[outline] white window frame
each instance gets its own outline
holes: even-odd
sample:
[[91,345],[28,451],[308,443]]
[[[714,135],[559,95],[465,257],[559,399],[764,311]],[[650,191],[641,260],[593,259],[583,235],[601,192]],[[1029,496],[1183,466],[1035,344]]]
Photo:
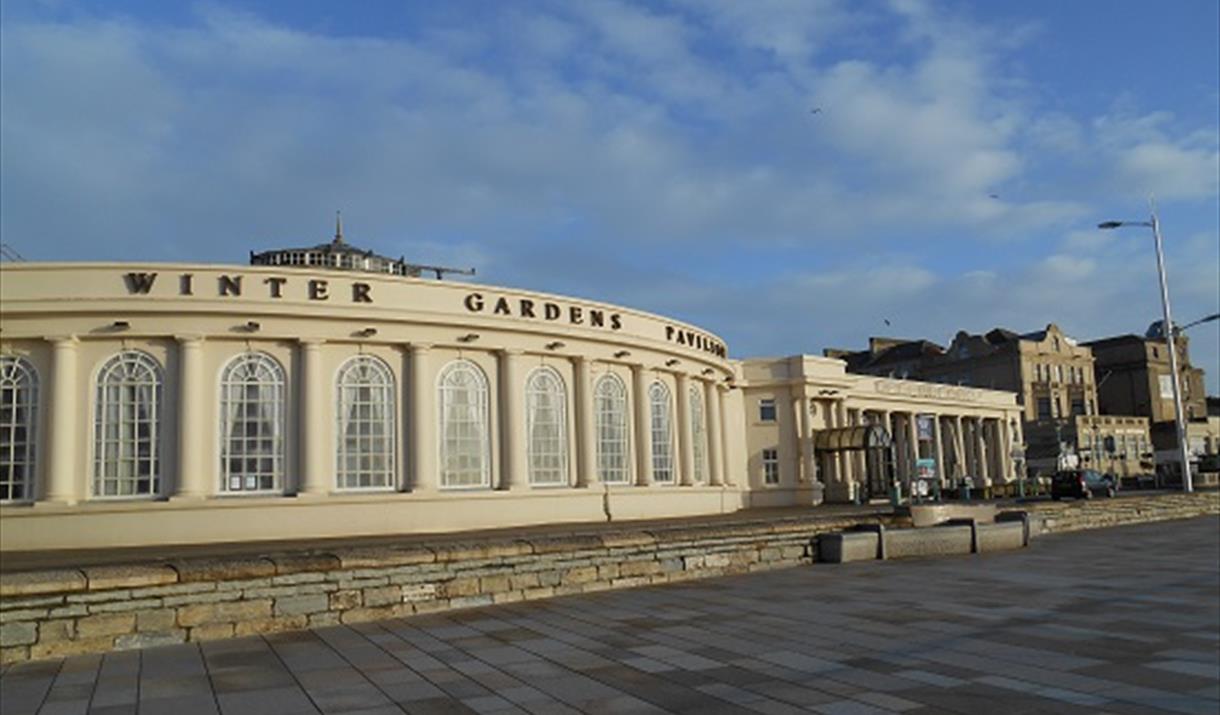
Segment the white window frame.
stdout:
[[692,474],[694,482],[701,483],[706,482],[707,466],[707,427],[703,391],[698,385],[691,385],[688,392],[689,406],[689,418],[691,422],[692,451],[693,457]]
[[[776,422],[778,415],[775,398],[760,398],[758,404],[758,418],[760,422]],[[769,408],[771,416],[767,417],[765,412]]]
[[[249,351],[231,358],[223,367],[219,383],[220,459],[221,493],[227,495],[264,495],[283,492],[284,486],[286,447],[287,380],[285,370],[277,359],[265,352]],[[235,398],[242,409],[242,424],[254,424],[257,428],[252,436],[247,428],[244,438],[232,435],[236,413]],[[258,469],[248,473],[243,469],[239,474],[232,471],[233,461],[259,460]],[[231,449],[238,440],[244,444],[240,452]],[[246,376],[235,375],[239,368],[246,370]],[[249,414],[251,405],[257,414]]]
[[670,390],[663,382],[655,381],[649,386],[648,393],[650,408],[650,427],[652,439],[652,454],[653,482],[661,484],[671,484],[675,482],[673,451],[673,426]]
[[392,369],[380,357],[362,354],[350,358],[341,365],[335,376],[336,428],[335,437],[335,489],[341,491],[391,491],[396,489],[397,424],[396,383]]
[[91,498],[100,500],[117,499],[145,499],[159,496],[163,485],[161,469],[164,370],[154,356],[139,350],[124,350],[108,358],[100,367],[95,377],[95,391],[90,488]]
[[780,476],[778,448],[763,448],[762,453],[763,483],[767,486],[777,486],[780,482]]
[[[487,489],[491,487],[489,390],[486,375],[478,365],[471,361],[459,358],[446,364],[438,375],[436,385],[437,392],[438,478],[439,488],[446,490],[468,490]],[[474,444],[475,448],[465,455],[452,454],[448,446],[450,431],[454,432],[452,439]],[[461,422],[449,426],[446,416],[458,409],[473,410],[472,414]],[[450,462],[462,458],[478,457],[478,463],[473,470],[467,465],[450,466]],[[465,390],[473,390],[472,400],[464,404],[455,404],[452,400]],[[451,475],[472,473],[478,474],[478,481],[456,482]],[[463,375],[471,376],[471,385],[447,384]]]
[[[39,378],[37,370],[31,362],[20,356],[1,356],[0,361],[0,404],[7,408],[7,415],[0,411],[0,430],[6,438],[6,448],[0,455],[0,503],[20,503],[33,501],[36,482],[37,458]],[[14,491],[21,491],[21,496],[13,497]],[[18,440],[19,434],[24,434],[24,439]]]
[[597,436],[597,466],[599,482],[612,485],[631,483],[630,434],[627,418],[628,410],[626,385],[618,375],[608,372],[598,379],[594,389],[595,401],[595,416]]
[[529,485],[537,487],[561,487],[570,485],[568,461],[567,392],[563,377],[551,366],[540,366],[531,371],[527,378],[525,386],[525,397],[528,477]]

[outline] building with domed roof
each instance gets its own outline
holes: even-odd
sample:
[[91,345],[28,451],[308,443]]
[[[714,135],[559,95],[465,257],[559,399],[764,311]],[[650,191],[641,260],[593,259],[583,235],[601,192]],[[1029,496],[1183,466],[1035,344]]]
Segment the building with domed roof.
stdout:
[[[250,265],[8,262],[0,265],[0,546],[6,552],[446,532],[552,523],[694,516],[748,508],[881,498],[893,488],[910,489],[915,476],[945,480],[946,450],[971,451],[981,485],[1008,483],[1016,472],[1007,447],[1019,443],[1019,408],[1011,392],[941,386],[848,374],[841,360],[800,356],[739,361],[712,331],[668,317],[577,297],[422,276],[451,270],[386,258],[348,244],[337,221],[335,239],[321,245],[253,253]],[[948,425],[976,425],[978,442],[951,440]]]

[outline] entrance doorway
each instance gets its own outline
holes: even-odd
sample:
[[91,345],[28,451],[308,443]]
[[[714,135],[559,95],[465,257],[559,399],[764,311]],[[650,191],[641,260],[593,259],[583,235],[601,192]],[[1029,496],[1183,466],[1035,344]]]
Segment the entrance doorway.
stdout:
[[848,459],[857,459],[857,454],[863,452],[864,475],[856,475],[864,499],[887,498],[895,475],[895,465],[891,433],[881,424],[872,424],[832,429],[817,432],[814,442],[815,450],[822,453],[845,453]]

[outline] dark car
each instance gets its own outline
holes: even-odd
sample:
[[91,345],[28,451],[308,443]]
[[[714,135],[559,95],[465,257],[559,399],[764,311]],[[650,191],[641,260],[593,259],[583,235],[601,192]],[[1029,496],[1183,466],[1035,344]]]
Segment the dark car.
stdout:
[[1119,481],[1110,475],[1104,475],[1094,470],[1069,470],[1056,473],[1052,479],[1051,492],[1052,498],[1056,500],[1066,496],[1070,497],[1088,499],[1101,494],[1111,497],[1116,496],[1119,486]]

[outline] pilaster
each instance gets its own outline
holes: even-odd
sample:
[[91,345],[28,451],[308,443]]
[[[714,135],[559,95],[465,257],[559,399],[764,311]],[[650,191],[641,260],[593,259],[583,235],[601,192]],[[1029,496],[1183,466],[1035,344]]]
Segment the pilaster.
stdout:
[[208,469],[204,436],[206,432],[203,422],[204,409],[203,338],[198,335],[175,335],[178,346],[179,373],[178,378],[177,412],[178,426],[177,442],[178,474],[174,497],[179,498],[197,499],[206,497],[213,493],[216,487],[207,476],[215,473],[215,469]]
[[676,406],[678,447],[677,452],[678,460],[675,466],[678,473],[678,483],[682,486],[693,486],[695,482],[694,477],[694,450],[689,391],[690,385],[689,375],[680,372],[675,375],[676,394]]
[[323,376],[321,349],[324,341],[315,339],[299,340],[301,371],[299,382],[299,402],[301,406],[299,418],[299,467],[300,479],[297,491],[299,496],[316,497],[329,493],[333,478],[332,464],[328,456],[333,454],[333,447],[326,438],[327,414],[331,391],[326,389]]
[[527,433],[525,423],[523,365],[523,351],[505,348],[497,352],[499,373],[499,414],[501,462],[500,467],[500,490],[523,490],[529,488],[528,475]]
[[411,447],[410,461],[413,472],[409,481],[411,491],[422,493],[434,492],[438,486],[437,456],[438,444],[436,428],[439,418],[436,403],[437,388],[432,377],[432,346],[424,343],[414,343],[409,346],[409,371],[410,379],[408,433],[411,437]]
[[632,377],[636,452],[636,485],[641,486],[649,486],[653,483],[651,422],[650,415],[650,401],[648,393],[648,376],[642,364],[631,364]]
[[574,379],[575,427],[577,464],[576,475],[576,487],[581,488],[596,487],[599,482],[597,470],[597,449],[594,400],[590,360],[582,356],[572,357]]
[[82,499],[85,493],[83,481],[78,478],[77,445],[82,436],[78,421],[78,341],[75,335],[49,337],[52,347],[52,364],[50,380],[49,417],[45,452],[47,456],[45,470],[45,500],[51,502],[73,504]]

